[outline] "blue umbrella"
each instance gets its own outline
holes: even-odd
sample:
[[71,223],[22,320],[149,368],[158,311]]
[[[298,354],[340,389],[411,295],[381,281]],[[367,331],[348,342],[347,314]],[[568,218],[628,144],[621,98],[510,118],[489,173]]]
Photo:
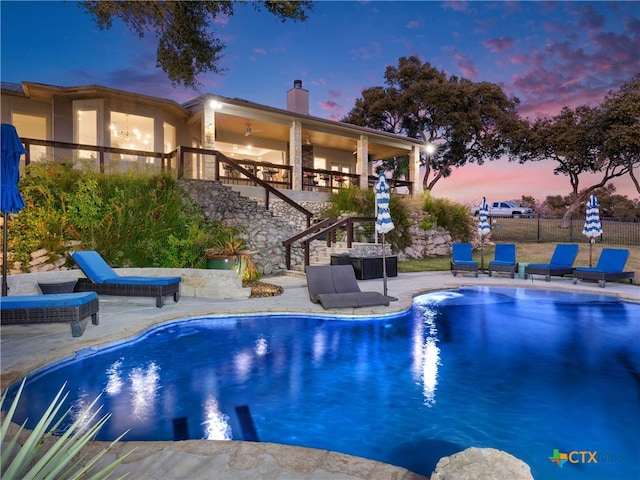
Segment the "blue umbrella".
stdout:
[[480,207],[479,212],[478,233],[481,238],[481,244],[482,248],[481,253],[481,269],[484,270],[484,242],[485,236],[489,234],[491,230],[490,225],[488,221],[488,205],[486,201],[486,197],[483,197]]
[[377,234],[382,234],[382,253],[383,275],[383,294],[387,296],[387,282],[386,269],[385,246],[385,233],[389,232],[395,228],[390,213],[389,205],[390,203],[390,195],[389,188],[385,174],[382,171],[375,186],[376,208],[377,211],[376,218],[375,230]]
[[595,238],[602,235],[603,233],[600,217],[599,208],[599,204],[595,195],[591,194],[587,204],[585,224],[582,233],[590,238],[590,267],[592,267],[592,251],[593,243],[595,243]]
[[20,156],[26,152],[19,138],[16,130],[14,126],[9,124],[2,124],[0,132],[1,149],[0,166],[1,183],[0,188],[0,210],[3,215],[3,254],[2,277],[2,297],[7,295],[7,253],[8,213],[18,213],[24,206],[24,202],[18,189]]

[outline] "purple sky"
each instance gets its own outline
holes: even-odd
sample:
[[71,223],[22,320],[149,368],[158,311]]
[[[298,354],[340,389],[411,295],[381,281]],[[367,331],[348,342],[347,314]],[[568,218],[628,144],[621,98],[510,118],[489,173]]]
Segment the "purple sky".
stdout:
[[[507,94],[521,98],[520,113],[524,116],[556,115],[563,106],[597,105],[610,90],[616,90],[640,71],[640,2],[358,2],[350,1],[318,2],[307,23],[280,23],[266,12],[257,13],[251,5],[238,5],[234,17],[218,19],[212,28],[227,45],[221,65],[227,70],[224,76],[204,74],[198,91],[172,87],[163,72],[155,67],[155,46],[153,37],[138,38],[117,21],[110,30],[100,31],[90,17],[74,2],[15,2],[1,1],[1,80],[11,82],[30,81],[63,86],[94,84],[162,97],[182,102],[205,92],[236,97],[279,108],[286,108],[286,92],[298,78],[310,92],[311,115],[336,120],[348,113],[363,88],[382,85],[385,66],[396,65],[401,56],[415,55],[450,74],[499,84]],[[545,162],[522,166],[500,162],[479,168],[466,168],[435,185],[434,195],[472,203],[485,194],[489,200],[518,199],[523,195],[532,195],[542,201],[549,194],[568,194],[568,178],[552,176],[553,163]],[[638,197],[629,180],[616,182],[618,193]],[[492,179],[489,189],[478,177]],[[581,186],[590,185],[585,177]]]

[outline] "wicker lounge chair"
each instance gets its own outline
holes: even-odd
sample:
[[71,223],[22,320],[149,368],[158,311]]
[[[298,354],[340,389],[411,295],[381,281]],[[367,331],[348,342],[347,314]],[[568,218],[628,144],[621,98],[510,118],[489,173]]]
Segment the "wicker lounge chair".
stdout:
[[573,264],[577,256],[579,248],[578,244],[557,244],[549,264],[530,264],[525,267],[525,278],[529,278],[531,275],[536,274],[544,275],[547,282],[550,282],[550,276],[561,276],[568,275],[573,273]]
[[352,265],[320,265],[320,266],[306,266],[307,283],[310,299],[313,303],[320,303],[324,309],[335,308],[354,308],[383,305],[388,306],[393,298],[374,291],[361,291],[358,285]]
[[488,274],[491,278],[492,272],[497,272],[510,274],[512,279],[515,278],[515,275],[518,270],[518,264],[516,260],[516,244],[496,244],[495,251],[495,259],[488,264]]
[[181,277],[155,277],[133,276],[118,276],[96,251],[78,251],[71,255],[87,278],[79,278],[74,291],[93,291],[99,294],[108,295],[144,297],[156,297],[156,307],[161,308],[164,304],[164,297],[172,295],[175,302],[179,302]]
[[579,279],[589,281],[598,281],[600,287],[605,288],[606,281],[623,280],[628,279],[630,283],[633,283],[634,275],[634,271],[623,271],[629,255],[629,250],[623,249],[619,249],[603,248],[596,266],[592,268],[588,267],[577,267],[573,269],[574,285]]
[[52,323],[70,323],[72,336],[77,337],[82,336],[90,316],[94,325],[99,325],[98,312],[99,308],[98,295],[94,292],[86,292],[82,293],[76,293],[41,295],[22,295],[1,297],[0,304],[0,319],[2,325]]
[[476,278],[478,277],[478,263],[472,259],[472,247],[470,243],[453,243],[452,258],[450,263],[452,275],[456,277],[458,272],[467,272],[474,273]]

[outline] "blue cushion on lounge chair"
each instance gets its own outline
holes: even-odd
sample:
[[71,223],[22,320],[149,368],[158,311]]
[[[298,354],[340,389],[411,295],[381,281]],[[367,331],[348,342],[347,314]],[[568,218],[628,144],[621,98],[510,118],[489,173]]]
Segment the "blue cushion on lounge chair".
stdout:
[[562,268],[567,268],[571,269],[576,258],[579,248],[578,244],[558,244],[555,248],[554,252],[550,261],[548,264],[529,264],[527,268]]
[[603,248],[596,266],[592,268],[586,267],[576,267],[573,271],[599,272],[610,273],[622,272],[625,266],[629,256],[629,250],[623,249],[617,249]]
[[95,251],[79,251],[72,254],[73,260],[77,263],[88,278],[95,283],[104,283],[118,285],[152,285],[165,286],[181,282],[181,277],[155,277],[133,276],[120,276],[106,263],[99,253]]
[[83,292],[81,293],[51,294],[45,295],[21,295],[1,297],[0,304],[0,309],[4,309],[8,310],[12,309],[35,308],[75,307],[86,303],[97,298],[96,292]]
[[571,267],[575,261],[579,248],[578,244],[557,244],[549,264],[556,266],[567,266]]
[[452,260],[455,264],[460,265],[476,265],[477,267],[478,262],[473,260],[472,255],[472,247],[470,243],[453,243],[452,248]]
[[75,252],[71,255],[73,259],[80,267],[90,280],[96,283],[101,283],[107,280],[117,278],[118,276],[114,270],[110,267],[96,251],[83,251],[79,252]]

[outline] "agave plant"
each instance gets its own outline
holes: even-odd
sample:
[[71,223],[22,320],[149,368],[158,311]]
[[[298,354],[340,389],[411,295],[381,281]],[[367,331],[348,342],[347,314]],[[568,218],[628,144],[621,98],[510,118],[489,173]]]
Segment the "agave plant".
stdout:
[[[119,437],[91,458],[85,458],[81,453],[82,448],[93,438],[109,418],[110,413],[97,419],[101,406],[92,412],[99,398],[95,399],[60,436],[56,437],[55,433],[68,416],[71,410],[67,410],[59,420],[55,421],[69,393],[64,393],[64,385],[52,401],[32,431],[27,436],[24,422],[12,437],[7,439],[10,424],[18,404],[26,379],[22,383],[9,410],[4,417],[0,430],[0,440],[4,448],[0,459],[0,477],[4,480],[25,480],[80,479],[97,480],[107,478],[113,471],[133,450],[102,468],[97,467],[98,462],[126,433]],[[0,401],[0,407],[4,406],[7,394],[5,390]],[[27,439],[21,439],[24,431]]]

